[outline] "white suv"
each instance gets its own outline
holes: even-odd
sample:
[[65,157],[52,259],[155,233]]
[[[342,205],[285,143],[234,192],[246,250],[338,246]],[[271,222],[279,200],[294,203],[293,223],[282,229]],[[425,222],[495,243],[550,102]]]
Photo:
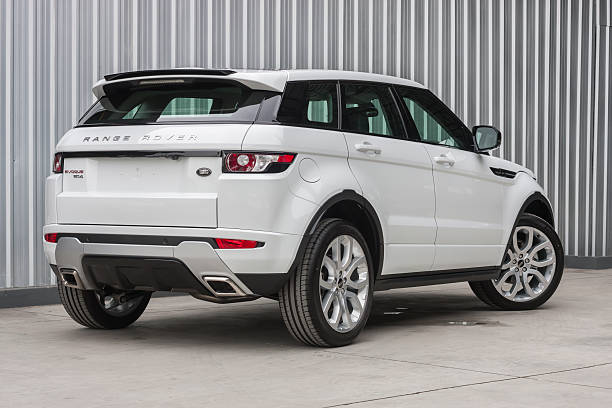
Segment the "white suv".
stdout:
[[93,91],[98,100],[58,144],[53,171],[46,184],[45,252],[58,278],[59,295],[70,317],[86,327],[110,329],[128,326],[142,314],[153,291],[186,292],[199,299],[221,303],[245,301],[263,297],[277,299],[287,328],[297,340],[315,346],[338,346],[350,343],[366,324],[376,290],[467,281],[477,296],[489,305],[504,309],[532,309],[544,303],[557,288],[563,271],[563,249],[554,229],[551,206],[529,170],[486,153],[500,145],[500,131],[486,125],[469,130],[434,94],[417,83],[400,78],[355,72],[298,70],[292,71],[249,71],[178,69],[113,74],[96,84]]

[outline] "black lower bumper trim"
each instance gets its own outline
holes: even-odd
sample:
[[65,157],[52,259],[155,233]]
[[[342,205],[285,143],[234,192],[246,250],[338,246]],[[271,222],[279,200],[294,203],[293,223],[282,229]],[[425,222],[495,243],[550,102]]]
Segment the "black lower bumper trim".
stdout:
[[236,277],[246,285],[254,294],[267,297],[272,296],[276,296],[285,283],[289,279],[290,273],[237,273]]
[[90,282],[94,282],[100,289],[107,287],[122,290],[167,291],[192,292],[210,295],[209,291],[200,283],[190,271],[187,266],[177,259],[112,256],[93,256],[89,255],[82,258],[83,272]]

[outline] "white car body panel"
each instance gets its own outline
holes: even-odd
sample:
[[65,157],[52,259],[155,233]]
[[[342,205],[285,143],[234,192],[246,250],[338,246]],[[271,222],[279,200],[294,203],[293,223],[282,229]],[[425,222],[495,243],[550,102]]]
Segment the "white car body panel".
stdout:
[[[361,187],[364,196],[376,209],[382,224],[385,248],[383,275],[390,274],[430,270],[434,259],[434,248],[436,236],[435,213],[435,195],[431,163],[422,144],[403,140],[344,132],[349,148],[349,165]],[[368,142],[372,148],[380,149],[380,153],[361,152],[355,147]],[[411,259],[408,264],[405,259]]]
[[[511,180],[494,175],[490,169],[489,156],[443,146],[426,144],[425,147],[433,162],[433,171],[436,188],[435,218],[437,223],[436,252],[434,266],[435,270],[497,265],[504,250],[502,219],[500,213],[504,199],[505,187]],[[455,161],[453,165],[436,163],[435,158],[444,155]]]

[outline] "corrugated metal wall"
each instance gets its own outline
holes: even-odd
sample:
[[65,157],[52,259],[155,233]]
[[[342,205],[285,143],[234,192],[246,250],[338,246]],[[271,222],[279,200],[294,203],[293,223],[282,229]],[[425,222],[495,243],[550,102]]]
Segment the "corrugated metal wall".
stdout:
[[498,126],[504,134],[504,144],[499,154],[533,169],[552,200],[567,254],[585,256],[612,255],[612,188],[608,174],[612,158],[608,136],[611,130],[610,73],[612,8],[609,0],[413,0],[405,1],[383,0],[204,0],[0,0],[0,212],[0,287],[38,286],[53,283],[41,249],[41,229],[43,222],[43,181],[50,170],[53,145],[92,102],[91,85],[105,74],[119,71],[179,66],[255,68],[323,68],[368,71],[412,78],[434,89],[470,126],[482,122]]

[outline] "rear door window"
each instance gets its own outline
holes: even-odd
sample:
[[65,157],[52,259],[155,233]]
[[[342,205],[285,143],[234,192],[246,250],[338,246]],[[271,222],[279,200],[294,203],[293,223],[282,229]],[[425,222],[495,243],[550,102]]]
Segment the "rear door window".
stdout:
[[298,81],[287,83],[277,115],[277,121],[284,124],[302,126],[332,129],[338,129],[337,96],[337,86],[335,81],[324,82],[314,81]]
[[390,89],[387,85],[372,84],[366,83],[341,83],[342,105],[342,129],[349,132],[359,133],[397,138],[404,138],[404,131],[400,114]]
[[163,122],[253,122],[256,118],[259,106],[263,99],[276,94],[272,92],[253,90],[232,81],[209,81],[187,79],[183,80],[145,80],[125,81],[107,85],[104,89],[106,95],[99,99],[80,121],[78,125],[124,125]]

